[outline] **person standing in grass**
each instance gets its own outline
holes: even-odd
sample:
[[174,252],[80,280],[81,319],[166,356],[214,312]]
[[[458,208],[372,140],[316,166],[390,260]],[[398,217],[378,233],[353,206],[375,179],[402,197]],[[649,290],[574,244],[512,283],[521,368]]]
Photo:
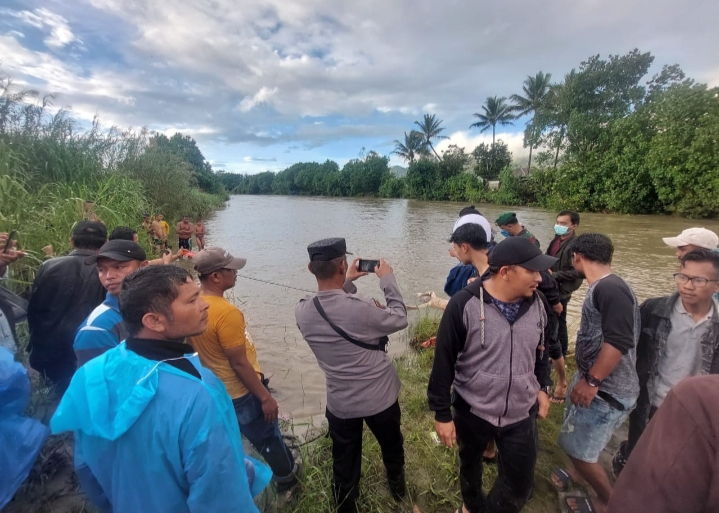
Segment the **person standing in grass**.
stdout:
[[153,240],[153,244],[156,251],[160,252],[165,249],[166,241],[166,237],[161,214],[156,214],[153,222],[152,223],[152,229],[151,236]]
[[79,368],[92,359],[117,346],[126,338],[127,334],[119,309],[118,298],[124,278],[141,267],[148,265],[145,252],[136,242],[119,239],[107,242],[96,255],[87,258],[84,264],[96,266],[100,281],[107,292],[105,301],[94,310],[76,331],[73,347],[77,358],[77,364]]
[[380,446],[390,491],[395,500],[401,500],[406,494],[403,439],[400,427],[401,413],[398,401],[401,380],[385,350],[389,335],[407,327],[406,308],[391,267],[382,258],[375,271],[385,296],[386,306],[372,299],[357,295],[353,282],[366,274],[357,270],[357,259],[348,266],[345,238],[331,238],[308,245],[309,261],[308,268],[317,280],[318,292],[315,297],[305,297],[294,307],[298,327],[326,376],[327,396],[326,414],[332,446],[333,468],[333,493],[340,513],[356,512],[362,462],[362,436],[364,422],[368,425]]
[[192,347],[184,343],[185,339],[203,333],[207,327],[209,306],[200,296],[200,291],[188,272],[176,266],[146,266],[123,279],[119,299],[120,311],[129,335],[125,342],[89,362],[78,370],[50,422],[54,434],[73,431],[75,443],[75,470],[83,490],[95,507],[104,513],[259,513],[252,497],[267,485],[268,478],[258,478],[265,466],[254,460],[254,485],[250,488],[239,430],[230,399],[222,382],[210,371],[202,366]]
[[195,230],[195,237],[198,249],[198,250],[202,251],[205,247],[205,243],[206,227],[203,222],[202,217],[198,217],[194,230]]
[[194,233],[194,225],[190,221],[188,216],[183,216],[181,222],[177,223],[176,229],[178,238],[178,248],[181,249],[192,250],[191,239]]
[[583,306],[575,353],[577,372],[569,387],[564,420],[558,439],[559,445],[569,457],[576,471],[596,492],[598,500],[596,507],[600,513],[605,512],[612,488],[607,472],[598,461],[600,454],[608,444],[614,432],[627,418],[635,406],[640,389],[636,366],[636,350],[641,328],[639,305],[632,289],[623,279],[613,273],[611,266],[614,249],[611,239],[602,234],[587,233],[578,236],[571,247],[573,264],[580,278],[586,278],[589,286]]
[[204,366],[211,370],[223,382],[232,401],[241,432],[252,444],[272,469],[274,481],[279,492],[286,492],[297,483],[296,475],[297,469],[292,453],[285,443],[278,425],[279,406],[267,387],[269,382],[262,373],[257,357],[256,349],[247,332],[243,313],[234,305],[224,298],[224,293],[236,285],[237,271],[245,266],[247,260],[234,257],[222,248],[212,247],[197,253],[194,259],[194,266],[199,275],[203,300],[209,304],[207,330],[203,333],[192,337],[191,341]]
[[62,394],[69,384],[76,368],[76,358],[73,348],[74,333],[88,315],[103,302],[106,292],[98,277],[98,272],[95,265],[85,265],[85,260],[98,252],[107,239],[107,228],[100,222],[80,221],[73,227],[71,242],[74,249],[69,255],[50,259],[44,262],[38,269],[32,286],[28,309],[30,365],[54,385],[58,393]]
[[[513,237],[500,242],[489,254],[489,279],[476,280],[451,298],[440,323],[427,395],[430,409],[435,412],[435,429],[442,443],[449,447],[459,446],[459,479],[463,503],[459,513],[515,513],[521,510],[531,495],[538,448],[537,416],[545,418],[549,410],[548,389],[550,382],[548,343],[553,334],[552,311],[547,301],[537,289],[541,280],[540,272],[551,267],[556,259],[545,255],[527,238]],[[498,476],[488,496],[482,492],[483,452],[490,440],[495,440],[498,450]]]

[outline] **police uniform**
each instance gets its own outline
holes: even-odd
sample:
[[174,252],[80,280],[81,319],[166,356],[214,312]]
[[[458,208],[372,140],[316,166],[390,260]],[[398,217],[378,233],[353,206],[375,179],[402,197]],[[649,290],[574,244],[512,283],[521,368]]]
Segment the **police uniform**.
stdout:
[[[333,488],[340,512],[354,511],[360,477],[363,421],[367,423],[380,445],[391,491],[396,498],[403,496],[405,491],[403,439],[400,429],[400,409],[398,403],[400,381],[392,362],[384,350],[378,350],[388,335],[405,328],[408,324],[405,304],[394,276],[390,274],[380,278],[380,287],[385,294],[386,306],[370,298],[356,295],[357,289],[350,280],[346,281],[343,288],[318,292],[317,296],[326,320],[318,309],[313,297],[307,296],[296,305],[295,312],[298,328],[314,353],[326,377],[327,399],[326,415],[333,444]],[[311,261],[327,261],[347,255],[345,239],[326,239],[312,244],[307,248]],[[345,336],[340,335],[332,325],[339,329]]]

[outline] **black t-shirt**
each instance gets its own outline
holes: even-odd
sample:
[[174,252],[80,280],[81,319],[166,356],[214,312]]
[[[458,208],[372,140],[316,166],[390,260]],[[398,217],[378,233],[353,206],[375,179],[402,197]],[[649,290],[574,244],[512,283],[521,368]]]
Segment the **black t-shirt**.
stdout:
[[604,341],[610,344],[625,354],[635,346],[635,336],[634,327],[636,306],[633,293],[624,280],[615,275],[610,275],[598,282],[593,292],[593,301],[594,305],[601,315],[601,327]]

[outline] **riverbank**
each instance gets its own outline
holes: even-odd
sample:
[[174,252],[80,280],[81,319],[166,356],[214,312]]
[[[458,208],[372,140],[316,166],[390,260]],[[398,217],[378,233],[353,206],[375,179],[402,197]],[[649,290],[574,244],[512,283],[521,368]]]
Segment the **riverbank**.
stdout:
[[[436,334],[438,322],[436,317],[430,314],[421,319],[410,331],[410,351],[394,360],[402,385],[399,401],[402,412],[402,429],[405,440],[406,474],[408,489],[407,499],[398,505],[390,496],[378,444],[368,429],[364,429],[362,481],[360,485],[359,512],[440,513],[454,513],[461,503],[459,488],[457,450],[444,447],[433,439],[434,417],[427,405],[426,390],[435,350],[418,348],[421,342]],[[282,513],[328,513],[332,511],[331,481],[332,469],[331,440],[324,435],[301,447],[303,466],[300,491],[296,493],[294,502],[278,510]],[[557,493],[550,480],[550,471],[567,463],[567,458],[556,443],[563,420],[564,406],[553,404],[547,418],[539,421],[540,450],[535,471],[535,486],[531,499],[522,511],[529,513],[556,513],[558,509]],[[487,492],[497,476],[497,464],[484,464],[483,487]],[[602,460],[607,465],[611,454],[612,449],[605,451]],[[573,358],[569,358],[567,371],[574,372]]]

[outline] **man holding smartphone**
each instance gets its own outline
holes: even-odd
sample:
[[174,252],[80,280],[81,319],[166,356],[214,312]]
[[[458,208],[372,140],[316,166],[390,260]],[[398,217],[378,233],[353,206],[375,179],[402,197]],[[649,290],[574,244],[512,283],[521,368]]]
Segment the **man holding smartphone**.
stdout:
[[381,447],[390,491],[397,501],[405,495],[403,438],[400,428],[401,416],[398,400],[400,381],[392,362],[386,353],[387,336],[408,326],[406,308],[391,267],[383,258],[374,270],[385,296],[386,306],[370,298],[357,295],[353,282],[368,273],[359,271],[356,259],[348,266],[345,238],[333,238],[315,242],[308,247],[309,259],[308,269],[317,278],[318,292],[314,298],[307,295],[295,308],[297,325],[316,357],[326,377],[327,395],[326,415],[333,446],[333,491],[340,513],[355,512],[361,473],[363,423],[367,423]]

